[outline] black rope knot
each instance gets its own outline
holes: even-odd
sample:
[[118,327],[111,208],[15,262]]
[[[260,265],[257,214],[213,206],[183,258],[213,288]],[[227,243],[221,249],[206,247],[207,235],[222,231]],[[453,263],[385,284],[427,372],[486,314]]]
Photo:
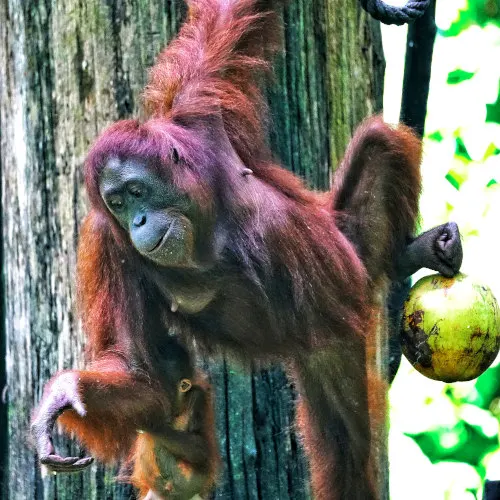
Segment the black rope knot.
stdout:
[[360,0],[361,6],[365,10],[374,18],[385,24],[391,24],[400,25],[411,22],[422,16],[430,4],[431,0],[409,0],[403,7],[398,7],[386,4],[383,0]]

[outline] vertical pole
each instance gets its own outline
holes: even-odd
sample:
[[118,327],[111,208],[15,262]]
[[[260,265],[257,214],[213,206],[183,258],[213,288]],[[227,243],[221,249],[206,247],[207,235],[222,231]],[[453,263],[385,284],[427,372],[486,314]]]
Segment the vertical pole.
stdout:
[[436,33],[435,15],[436,1],[433,0],[423,16],[412,23],[408,25],[407,45],[403,85],[403,92],[400,116],[401,121],[414,129],[419,136],[423,138],[429,90],[433,50]]
[[[424,132],[434,44],[437,29],[435,19],[436,0],[432,0],[424,15],[408,25],[407,43],[403,84],[403,90],[400,115],[400,121],[413,128],[422,139]],[[400,282],[392,282],[388,304],[389,316],[389,328],[392,334],[389,340],[389,380],[392,381],[400,364],[402,354],[398,336],[402,307],[411,287],[411,278]]]

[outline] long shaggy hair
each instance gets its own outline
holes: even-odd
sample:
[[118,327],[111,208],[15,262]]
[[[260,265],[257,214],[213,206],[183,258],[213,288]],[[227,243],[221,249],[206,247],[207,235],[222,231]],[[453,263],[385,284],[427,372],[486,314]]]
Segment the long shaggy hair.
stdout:
[[[392,129],[377,118],[368,121],[356,134],[336,177],[334,189],[328,194],[311,193],[296,176],[274,164],[266,139],[267,108],[259,85],[269,70],[269,56],[279,49],[280,22],[270,2],[254,0],[190,0],[188,17],[177,38],[160,54],[144,93],[146,120],[121,120],[104,131],[90,151],[85,166],[85,180],[92,208],[82,230],[78,261],[79,302],[91,358],[99,358],[103,352],[119,352],[130,366],[156,374],[165,355],[165,325],[172,327],[184,338],[194,338],[199,346],[210,352],[228,350],[242,358],[284,359],[292,362],[293,372],[302,391],[299,421],[312,465],[314,489],[318,499],[364,500],[377,497],[368,464],[371,442],[368,404],[384,413],[384,387],[372,377],[367,382],[366,353],[371,351],[380,313],[376,296],[383,293],[383,281],[391,274],[394,257],[404,245],[406,237],[414,231],[420,186],[420,142],[405,128]],[[194,202],[193,221],[195,254],[206,263],[204,271],[160,268],[140,255],[105,206],[98,189],[99,175],[110,158],[138,159]],[[193,316],[170,312],[168,290],[171,283],[217,289],[216,297],[204,310]]]

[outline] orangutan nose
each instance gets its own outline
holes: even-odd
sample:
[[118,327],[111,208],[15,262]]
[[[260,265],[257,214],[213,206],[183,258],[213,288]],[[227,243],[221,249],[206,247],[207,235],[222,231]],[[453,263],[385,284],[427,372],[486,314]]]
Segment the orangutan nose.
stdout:
[[144,225],[146,222],[146,216],[143,214],[139,214],[141,215],[136,215],[133,221],[133,225],[136,227],[140,227]]

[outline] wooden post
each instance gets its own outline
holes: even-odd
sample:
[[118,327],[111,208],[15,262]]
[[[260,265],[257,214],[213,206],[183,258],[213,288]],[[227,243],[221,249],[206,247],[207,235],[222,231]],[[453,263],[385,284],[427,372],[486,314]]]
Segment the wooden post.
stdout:
[[[40,397],[44,383],[59,369],[82,366],[83,335],[75,319],[75,252],[80,222],[87,208],[82,182],[82,164],[87,150],[99,131],[114,120],[135,114],[139,106],[139,95],[156,54],[176,32],[185,10],[182,0],[85,0],[3,0],[0,4],[0,164],[2,175],[2,231],[5,306],[4,321],[7,357],[9,468],[6,480],[10,499],[130,499],[130,489],[113,481],[114,472],[97,465],[83,474],[42,477],[29,441],[28,423],[32,409]],[[304,177],[312,187],[326,188],[355,126],[367,115],[380,109],[383,74],[383,59],[378,28],[352,0],[292,0],[284,13],[286,53],[277,59],[275,83],[268,88],[272,116],[270,134],[272,145],[285,164]],[[281,369],[244,371],[224,363],[212,364],[211,376],[216,388],[218,435],[225,466],[215,498],[234,499],[299,500],[310,498],[307,469],[293,426],[293,393]],[[69,441],[58,439],[57,446],[64,455],[75,447]]]

